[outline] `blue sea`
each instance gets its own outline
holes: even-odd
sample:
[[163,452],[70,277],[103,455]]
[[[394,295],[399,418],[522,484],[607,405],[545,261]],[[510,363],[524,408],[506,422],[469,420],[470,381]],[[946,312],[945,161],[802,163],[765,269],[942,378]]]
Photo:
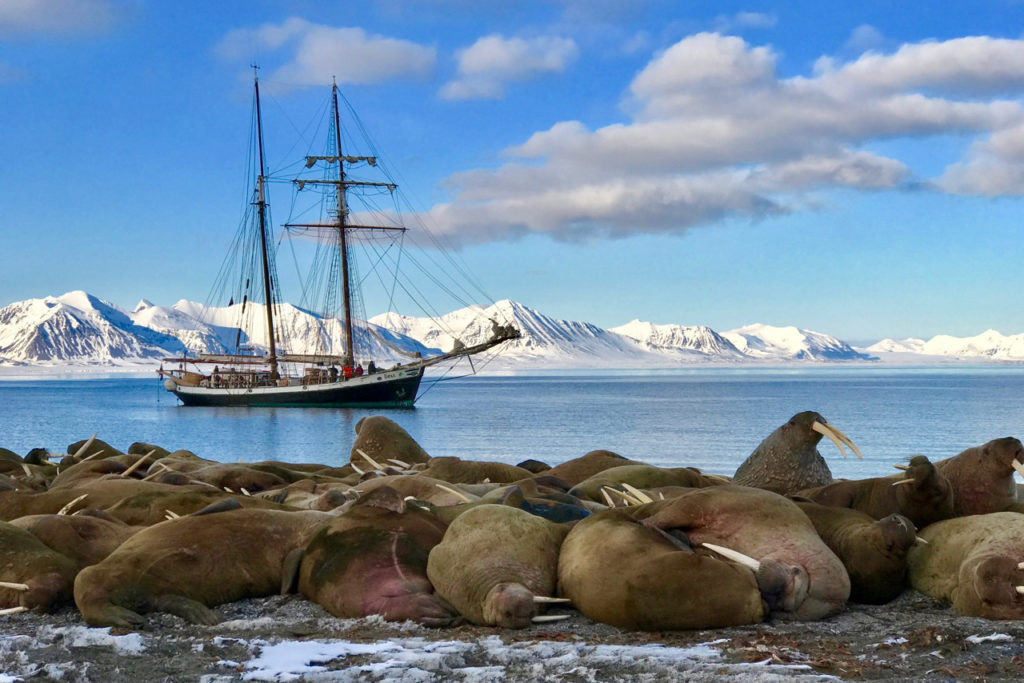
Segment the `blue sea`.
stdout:
[[796,369],[720,368],[652,372],[550,373],[521,376],[482,376],[433,382],[428,374],[415,409],[383,410],[320,408],[201,408],[180,406],[155,378],[0,381],[0,445],[21,454],[36,446],[63,453],[69,444],[93,434],[125,451],[132,442],[143,441],[225,462],[272,459],[337,464],[347,461],[357,422],[364,416],[383,413],[400,424],[431,454],[514,463],[530,458],[556,464],[599,448],[662,466],[695,466],[712,473],[731,474],[764,437],[799,411],[816,410],[855,441],[866,458],[843,457],[827,439],[819,447],[837,477],[854,478],[892,474],[892,465],[920,452],[935,461],[996,437],[1024,435],[1024,366],[912,368],[832,366]]

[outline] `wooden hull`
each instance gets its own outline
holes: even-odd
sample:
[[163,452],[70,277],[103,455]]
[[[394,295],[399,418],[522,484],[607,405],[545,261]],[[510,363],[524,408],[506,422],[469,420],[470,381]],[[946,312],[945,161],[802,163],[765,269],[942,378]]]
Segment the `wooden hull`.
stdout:
[[272,386],[228,388],[216,388],[179,385],[171,380],[167,387],[185,406],[195,406],[338,407],[413,407],[424,369],[420,367],[379,372],[339,382],[282,387]]

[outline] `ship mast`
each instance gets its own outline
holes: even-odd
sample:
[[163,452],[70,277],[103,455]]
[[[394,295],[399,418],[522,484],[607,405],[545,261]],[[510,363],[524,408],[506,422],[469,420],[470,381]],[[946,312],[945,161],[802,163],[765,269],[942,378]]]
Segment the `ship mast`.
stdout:
[[255,97],[257,136],[259,163],[259,174],[257,180],[256,201],[260,239],[263,276],[269,346],[269,353],[270,379],[277,380],[279,376],[273,315],[273,304],[269,262],[266,222],[266,196],[265,187],[266,183],[259,88],[257,71],[258,67],[254,66],[254,79]]
[[336,189],[337,220],[342,280],[342,290],[345,320],[344,333],[345,348],[342,365],[350,367],[354,366],[354,351],[352,327],[351,298],[346,231],[347,208],[345,186],[345,177],[342,152],[340,118],[338,107],[338,92],[336,81],[332,85],[332,94],[336,147],[338,162],[338,182]]

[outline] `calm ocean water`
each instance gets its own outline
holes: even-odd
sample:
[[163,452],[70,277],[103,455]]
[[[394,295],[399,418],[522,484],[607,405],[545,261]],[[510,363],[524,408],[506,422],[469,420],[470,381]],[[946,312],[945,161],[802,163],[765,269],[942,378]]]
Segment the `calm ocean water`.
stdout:
[[827,440],[819,447],[837,478],[891,475],[891,465],[919,452],[937,460],[996,437],[1024,435],[1024,368],[1013,366],[977,368],[896,368],[706,369],[657,373],[552,374],[508,377],[476,377],[429,384],[415,409],[377,411],[358,409],[184,408],[153,379],[0,381],[0,445],[22,454],[37,445],[62,453],[68,444],[98,431],[99,437],[124,450],[135,440],[191,450],[203,457],[224,461],[275,459],[297,462],[343,463],[351,447],[356,421],[367,415],[384,413],[405,427],[430,454],[515,463],[531,457],[555,464],[599,448],[664,466],[692,465],[713,473],[730,474],[766,435],[798,411],[817,410],[859,444],[866,460],[844,459]]

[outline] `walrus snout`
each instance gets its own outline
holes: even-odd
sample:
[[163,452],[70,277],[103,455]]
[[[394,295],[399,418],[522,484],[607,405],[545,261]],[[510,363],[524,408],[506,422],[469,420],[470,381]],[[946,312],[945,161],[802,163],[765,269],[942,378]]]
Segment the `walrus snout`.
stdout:
[[502,583],[494,586],[489,592],[484,601],[483,608],[484,622],[504,628],[520,629],[530,626],[533,618],[536,614],[536,603],[534,599],[534,594],[523,585],[516,583]]
[[801,567],[787,564],[772,560],[763,560],[755,574],[755,578],[762,597],[770,610],[774,612],[795,612],[806,599],[809,586],[809,578],[806,570]]

